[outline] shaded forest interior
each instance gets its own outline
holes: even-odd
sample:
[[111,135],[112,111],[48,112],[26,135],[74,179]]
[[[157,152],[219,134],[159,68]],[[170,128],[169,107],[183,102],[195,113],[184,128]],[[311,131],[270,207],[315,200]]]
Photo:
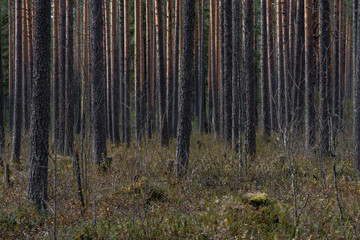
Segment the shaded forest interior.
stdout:
[[74,0],[1,0],[0,5],[0,53],[0,175],[0,239],[36,238],[85,239],[352,239],[360,238],[360,33],[359,0]]

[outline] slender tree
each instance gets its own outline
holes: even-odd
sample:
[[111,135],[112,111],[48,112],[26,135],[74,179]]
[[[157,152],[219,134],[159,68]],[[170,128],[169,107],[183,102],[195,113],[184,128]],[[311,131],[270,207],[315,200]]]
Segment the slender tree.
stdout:
[[330,76],[330,37],[330,0],[320,0],[320,64],[320,80],[319,78],[320,86],[320,104],[319,108],[320,122],[320,143],[319,148],[321,156],[325,156],[329,154],[330,149],[329,140],[329,106]]
[[214,133],[216,137],[219,133],[219,120],[218,101],[217,82],[217,67],[216,60],[217,62],[216,53],[216,18],[215,14],[216,2],[215,0],[211,0],[211,53],[211,83],[212,95],[213,115],[213,119]]
[[277,52],[278,57],[277,61],[278,63],[277,70],[278,68],[277,75],[278,80],[277,99],[277,106],[278,114],[279,128],[283,128],[285,123],[285,106],[284,102],[285,98],[285,87],[284,70],[283,49],[283,39],[282,34],[283,36],[282,17],[282,1],[278,1],[277,12],[277,45],[278,43]]
[[153,115],[152,114],[153,110],[152,93],[153,77],[152,79],[153,73],[152,75],[153,70],[152,55],[152,45],[153,47],[152,38],[152,5],[152,1],[150,0],[146,0],[146,72],[147,94],[147,134],[148,138],[152,138],[152,124],[153,118],[152,120]]
[[104,66],[103,43],[103,29],[102,6],[102,2],[97,0],[90,0],[90,9],[91,15],[90,20],[91,32],[90,30],[91,52],[91,104],[92,102],[91,115],[92,143],[93,161],[100,166],[103,158],[107,155],[106,144],[105,127],[103,123],[103,120],[105,116],[105,71]]
[[14,121],[12,136],[13,134],[12,145],[12,161],[18,163],[20,162],[21,135],[22,123],[22,19],[21,21],[22,15],[22,0],[16,0],[15,3],[15,75],[14,98],[14,112],[13,123]]
[[184,176],[188,167],[189,159],[190,138],[191,132],[191,99],[193,72],[192,73],[194,58],[194,30],[195,8],[195,1],[191,0],[184,0],[184,11],[183,38],[184,42],[182,50],[181,73],[180,91],[179,112],[179,118],[177,140],[176,152],[177,164],[177,175],[180,177]]
[[206,132],[206,127],[205,129],[206,121],[206,109],[205,88],[205,78],[204,74],[205,70],[205,60],[204,62],[205,54],[204,40],[205,33],[204,35],[205,16],[204,12],[205,4],[205,0],[200,0],[199,11],[199,18],[200,22],[199,27],[199,66],[198,70],[199,78],[198,76],[199,82],[199,125],[200,131],[201,133]]
[[276,84],[275,59],[274,38],[273,25],[273,7],[272,0],[268,0],[267,3],[267,33],[268,45],[267,43],[268,51],[268,76],[270,96],[271,126],[271,130],[275,130],[278,123],[277,118],[277,104],[276,106],[277,101],[276,96],[277,88]]
[[130,147],[131,135],[130,131],[131,127],[130,118],[131,120],[130,111],[130,73],[131,75],[130,68],[130,64],[131,60],[130,59],[130,9],[129,0],[124,0],[124,74],[123,97],[123,108],[124,106],[123,115],[124,115],[123,120],[124,141],[127,145],[127,147]]
[[175,21],[174,42],[174,46],[173,71],[173,94],[172,92],[173,99],[172,104],[173,102],[172,111],[172,120],[171,124],[174,132],[173,131],[173,136],[176,137],[177,136],[178,104],[178,89],[179,67],[179,56],[178,58],[180,51],[180,23],[182,20],[180,17],[181,11],[182,1],[178,0],[175,0]]
[[261,3],[261,39],[261,70],[262,90],[261,88],[262,96],[262,110],[263,118],[262,116],[263,124],[263,134],[265,137],[270,135],[271,130],[270,111],[269,100],[270,102],[269,91],[268,65],[267,38],[267,27],[266,4],[266,0],[262,0]]
[[51,2],[43,0],[34,0],[34,37],[33,41],[34,47],[34,76],[32,96],[30,146],[30,161],[29,172],[28,195],[40,211],[45,212],[47,203],[48,167],[49,130],[50,122],[50,48],[51,40]]
[[232,0],[223,0],[223,8],[224,16],[223,23],[224,27],[223,32],[224,30],[223,44],[222,49],[223,47],[224,63],[223,61],[224,67],[224,76],[222,80],[224,83],[224,111],[225,113],[224,132],[226,142],[230,143],[232,138],[232,49]]
[[[3,82],[2,61],[2,60],[0,57],[0,153],[1,155],[4,154],[5,146],[5,137],[4,118],[4,100],[3,85],[4,80]],[[0,33],[0,52],[2,52],[2,46],[1,42],[2,38]],[[1,28],[2,30],[2,25],[0,20],[0,30]],[[1,5],[0,8],[0,18],[1,20],[1,12]],[[3,156],[0,157],[3,158]],[[0,161],[1,163],[1,159]]]
[[66,155],[70,155],[73,153],[74,137],[74,93],[73,95],[74,89],[74,71],[73,67],[74,51],[74,42],[73,18],[74,20],[73,13],[73,0],[67,0],[66,3],[66,61],[65,76],[66,74],[65,83],[65,131],[64,150]]
[[301,69],[303,58],[302,52],[303,46],[303,41],[302,41],[304,33],[304,0],[297,0],[297,12],[295,24],[295,41],[294,45],[295,51],[294,49],[293,70],[293,82],[291,92],[292,97],[291,100],[291,109],[293,121],[296,128],[301,129],[303,125],[303,118],[304,96],[304,86],[303,81],[301,78],[303,70]]
[[27,0],[23,0],[22,3],[22,27],[22,36],[23,34],[22,41],[22,94],[22,110],[23,114],[22,115],[23,119],[22,124],[23,122],[23,129],[27,131],[29,130],[29,126],[30,122],[29,117],[29,92],[28,59],[28,40],[27,42],[28,34],[27,30],[28,22],[28,12],[29,10],[27,6]]
[[58,92],[59,98],[59,114],[58,118],[59,124],[59,130],[58,149],[59,153],[64,153],[65,135],[65,103],[66,69],[66,0],[60,0],[59,7],[60,11],[59,16],[59,94]]
[[313,25],[312,0],[305,0],[304,11],[305,9],[305,110],[306,114],[305,123],[305,129],[306,147],[307,151],[311,150],[315,145],[315,104],[314,106],[315,98],[315,85],[313,61],[314,52],[313,41]]
[[244,53],[245,62],[246,96],[246,122],[247,152],[250,156],[256,154],[256,110],[255,93],[254,58],[254,33],[253,4],[253,0],[245,0],[244,5],[244,10],[245,14],[244,18],[245,34],[245,46]]
[[14,103],[14,84],[15,76],[14,72],[15,64],[14,59],[15,59],[14,55],[15,43],[15,30],[14,32],[15,26],[15,15],[14,8],[15,10],[14,3],[16,1],[8,1],[9,3],[8,10],[10,11],[8,12],[9,18],[9,91],[8,89],[9,97],[9,128],[11,132],[13,131]]
[[136,131],[136,139],[140,141],[141,135],[141,123],[143,119],[142,120],[141,111],[141,93],[140,80],[141,76],[140,71],[141,71],[140,52],[140,36],[141,32],[140,25],[141,18],[140,17],[140,0],[135,0],[134,8],[135,24],[135,61],[134,65],[135,71],[135,103],[136,125],[135,123]]
[[167,121],[166,110],[166,82],[164,54],[163,33],[162,13],[162,9],[161,0],[155,0],[155,9],[156,31],[156,57],[157,65],[156,70],[157,86],[159,90],[159,114],[160,126],[161,144],[164,146],[168,146],[169,141]]
[[166,25],[167,31],[167,49],[166,51],[167,55],[166,59],[167,63],[166,65],[167,69],[166,68],[167,90],[167,100],[166,105],[167,103],[167,108],[166,112],[167,112],[168,121],[169,137],[173,136],[174,129],[172,126],[172,119],[173,97],[173,42],[172,23],[173,25],[172,17],[173,13],[172,0],[167,0],[167,21]]
[[354,53],[355,57],[354,68],[357,70],[353,70],[355,74],[353,79],[354,83],[354,100],[353,98],[354,104],[354,138],[355,142],[354,163],[355,169],[358,176],[360,176],[360,76],[359,74],[360,55],[359,56],[360,50],[360,35],[359,37],[360,30],[360,19],[358,15],[359,3],[358,1],[354,1],[353,24],[355,25],[354,32],[354,37],[356,41],[355,43],[355,48],[356,52]]

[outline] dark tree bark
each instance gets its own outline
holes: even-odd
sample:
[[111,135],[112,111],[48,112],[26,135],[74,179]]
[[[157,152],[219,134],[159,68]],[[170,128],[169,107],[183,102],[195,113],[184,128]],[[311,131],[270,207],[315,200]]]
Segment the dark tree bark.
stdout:
[[22,0],[16,0],[15,3],[15,71],[14,102],[14,112],[13,123],[14,121],[12,136],[13,134],[12,143],[12,161],[16,163],[20,162],[21,135],[22,121],[22,20],[21,22],[22,14]]
[[177,161],[177,174],[180,178],[185,175],[187,171],[189,160],[189,153],[191,129],[191,98],[193,74],[192,69],[193,69],[194,53],[193,51],[194,47],[194,30],[195,8],[195,1],[191,0],[184,0],[184,13],[183,36],[183,41],[181,67],[181,74],[179,112],[179,117],[177,141],[176,153]]
[[[123,98],[124,94],[123,90],[124,90],[124,52],[125,54],[124,47],[124,0],[120,0],[119,3],[119,80],[120,78],[118,90],[119,90],[120,95],[119,93],[119,100],[120,98],[119,105],[119,112],[121,119],[122,120],[124,116],[124,103]],[[124,141],[123,132],[122,130],[119,134],[119,139],[121,139],[121,141]]]
[[9,96],[9,128],[12,133],[13,129],[13,125],[14,109],[14,82],[15,78],[14,73],[15,63],[14,59],[15,59],[14,55],[15,43],[15,30],[14,32],[15,26],[15,22],[14,1],[8,1],[9,5],[8,6],[9,10],[8,14],[9,18],[9,92],[8,90]]
[[59,0],[55,0],[53,3],[53,59],[53,91],[52,95],[53,101],[53,106],[52,113],[53,123],[52,128],[53,126],[52,133],[53,137],[52,139],[54,146],[58,146],[59,134],[59,78]]
[[100,165],[107,154],[105,128],[103,121],[105,117],[105,77],[103,47],[103,29],[102,6],[102,2],[97,0],[90,0],[90,10],[91,14],[90,21],[91,33],[90,31],[91,49],[91,98],[92,104],[91,119],[93,159],[96,164]]
[[159,131],[160,129],[161,142],[162,146],[168,146],[169,141],[167,121],[166,110],[166,82],[164,54],[163,33],[162,9],[161,0],[155,0],[155,7],[156,29],[156,55],[157,63],[156,72],[157,86],[159,90],[159,116],[160,126]]
[[199,83],[199,124],[200,132],[202,133],[207,130],[205,128],[206,116],[206,108],[205,87],[204,65],[205,52],[204,54],[204,33],[205,17],[204,12],[205,4],[205,0],[200,0],[199,4],[199,22],[200,20],[199,29],[199,66],[198,71],[199,77],[198,75]]
[[315,145],[315,104],[314,106],[315,98],[315,83],[316,85],[313,63],[314,50],[313,39],[313,25],[312,0],[306,0],[304,8],[305,12],[305,113],[306,111],[305,120],[305,127],[306,149],[307,151],[311,150]]
[[224,87],[224,106],[225,116],[224,129],[225,141],[230,144],[232,137],[232,49],[232,0],[223,0],[224,21],[223,22],[224,26],[223,49],[224,59],[223,65],[224,63],[224,73],[223,77]]
[[238,32],[239,26],[239,1],[233,0],[232,3],[232,88],[232,144],[232,148],[235,149],[236,144],[239,134],[239,99],[240,101],[239,94],[239,66],[240,56],[239,51],[240,53],[239,44],[239,30]]
[[339,21],[339,1],[334,1],[334,24],[333,45],[333,73],[334,79],[333,77],[332,100],[332,121],[333,121],[332,125],[333,129],[332,128],[333,134],[337,131],[337,129],[339,121],[339,95],[340,91],[338,90],[340,86],[339,65],[339,26],[340,28]]
[[244,18],[245,34],[245,48],[244,50],[245,54],[244,58],[245,60],[246,94],[246,122],[247,152],[250,156],[256,154],[256,113],[257,109],[255,99],[255,83],[254,60],[254,36],[253,27],[254,23],[253,16],[253,0],[245,0],[244,5],[244,10],[245,14]]
[[22,22],[22,30],[23,34],[22,41],[22,52],[23,50],[22,57],[22,105],[23,129],[27,132],[29,129],[30,120],[29,117],[29,91],[28,58],[28,40],[27,42],[28,35],[27,30],[28,20],[27,22],[28,17],[28,13],[27,6],[26,7],[27,0],[23,0],[22,5],[22,15],[23,13]]
[[[304,0],[297,0],[297,12],[295,26],[295,42],[293,73],[293,83],[291,93],[292,96],[291,101],[292,106],[291,107],[292,116],[293,120],[293,124],[296,129],[297,130],[303,129],[303,118],[304,96],[304,86],[303,82],[301,78],[303,70],[301,69],[302,63],[302,56],[304,28]],[[296,131],[300,133],[301,131]]]
[[51,2],[42,0],[34,0],[34,38],[33,42],[34,46],[34,76],[32,96],[31,122],[30,145],[30,159],[29,174],[28,193],[29,197],[40,211],[44,212],[46,208],[48,177],[48,159],[49,137],[50,115],[50,59],[51,27]]
[[320,143],[319,147],[320,153],[323,157],[328,155],[330,150],[329,138],[330,134],[329,121],[329,106],[330,76],[330,12],[330,0],[320,0],[320,80],[320,104],[319,108],[320,120]]
[[[0,151],[1,157],[4,153],[5,147],[5,139],[4,120],[4,97],[3,88],[4,84],[2,68],[2,58],[0,58]],[[0,52],[2,52],[2,44],[1,39],[2,41],[1,34],[0,33]],[[1,5],[0,8],[0,19],[2,19],[1,16]],[[0,20],[0,29],[2,29],[2,25]],[[3,159],[0,159],[0,161],[1,163]]]
[[354,135],[355,145],[354,164],[357,174],[360,175],[360,77],[358,71],[360,60],[359,54],[360,52],[360,40],[359,36],[360,30],[360,19],[358,16],[358,10],[360,6],[358,5],[358,1],[354,1],[353,24],[355,25],[354,32],[354,37],[356,41],[355,44],[355,59],[354,68],[357,70],[354,70]]
[[65,99],[66,65],[66,0],[60,0],[59,10],[60,8],[59,29],[59,73],[59,114],[58,118],[59,124],[59,132],[58,149],[59,153],[64,153],[65,135],[65,103],[66,105]]
[[211,53],[211,81],[212,97],[213,115],[214,121],[213,119],[214,131],[216,137],[219,133],[219,113],[218,104],[217,77],[216,72],[217,74],[216,53],[216,18],[215,9],[216,7],[215,0],[211,0]]
[[135,113],[136,125],[135,123],[136,131],[136,139],[139,140],[141,139],[141,123],[143,119],[142,120],[141,101],[141,93],[140,80],[141,76],[140,73],[141,69],[140,54],[140,21],[141,21],[140,14],[140,0],[135,0],[134,5],[135,30],[135,61],[134,65],[135,77],[134,83],[135,81]]
[[269,100],[270,102],[269,91],[268,67],[268,63],[267,40],[268,42],[267,35],[267,27],[266,4],[266,0],[261,0],[261,56],[261,72],[262,90],[261,88],[262,94],[262,109],[263,119],[262,117],[263,123],[263,136],[266,137],[270,135],[271,131],[271,124],[270,111]]
[[166,71],[167,89],[167,93],[166,91],[167,97],[167,109],[166,111],[168,119],[168,125],[169,137],[173,137],[174,135],[174,129],[172,125],[172,119],[173,97],[173,48],[173,44],[172,23],[173,25],[172,16],[173,12],[172,7],[172,0],[167,0],[167,24],[166,22],[167,30],[167,51],[166,49],[167,57],[167,67]]
[[65,150],[65,154],[70,156],[73,152],[74,138],[74,101],[73,97],[74,85],[74,71],[73,67],[74,50],[73,45],[74,41],[73,32],[73,0],[67,0],[66,5],[66,12],[67,10],[66,19],[66,70],[65,101],[65,146],[64,144]]
[[180,21],[183,21],[180,17],[182,2],[181,0],[176,0],[175,2],[176,6],[175,11],[175,21],[174,42],[174,49],[173,68],[173,97],[172,118],[172,122],[171,122],[173,130],[174,130],[173,135],[175,137],[177,136],[177,132],[178,112],[178,89],[179,67],[179,57],[178,57],[180,52],[179,47],[180,49]]
[[282,38],[283,33],[283,29],[282,24],[283,24],[282,17],[282,0],[278,1],[277,12],[277,33],[278,41],[277,56],[278,60],[277,73],[278,79],[277,77],[278,82],[277,97],[277,108],[278,112],[277,115],[279,128],[281,129],[284,127],[285,121],[285,80],[284,71],[283,42],[283,36]]
[[119,128],[119,118],[118,120],[119,115],[118,98],[119,72],[119,58],[118,36],[117,32],[118,32],[117,22],[118,20],[117,15],[117,11],[116,0],[111,0],[111,20],[110,18],[111,25],[111,47],[112,51],[111,60],[111,109],[112,116],[111,114],[112,124],[112,138],[115,143],[117,143],[120,141]]
[[80,52],[81,46],[81,29],[82,25],[81,18],[81,2],[80,0],[76,0],[75,11],[76,16],[75,21],[75,49],[74,47],[75,55],[75,69],[74,73],[75,87],[75,98],[74,96],[75,102],[75,132],[76,134],[80,134],[81,128],[81,63],[81,50]]
[[152,13],[152,1],[150,0],[146,0],[146,72],[147,94],[147,134],[148,138],[152,138],[152,127],[153,116],[152,114],[153,110],[152,95],[153,71],[153,67],[152,58],[153,60],[152,51],[152,45],[153,47],[152,39]]
[[124,114],[123,121],[124,142],[127,144],[127,147],[130,147],[131,137],[131,124],[130,119],[131,121],[130,110],[130,79],[131,69],[130,62],[131,64],[130,53],[130,9],[129,0],[124,0],[124,31],[125,35],[124,44],[124,75],[123,98],[123,116]]
[[103,15],[104,29],[104,36],[103,40],[104,48],[105,63],[106,79],[106,120],[107,120],[106,124],[107,138],[108,138],[112,141],[113,141],[112,136],[112,106],[111,108],[112,102],[112,97],[111,90],[112,92],[111,79],[112,75],[111,55],[112,57],[111,50],[111,40],[110,17],[110,13],[109,15],[110,9],[110,0],[107,0],[103,1],[103,11],[104,17]]
[[277,90],[276,79],[275,56],[274,40],[273,23],[273,7],[272,0],[267,0],[267,21],[268,27],[267,25],[268,45],[268,70],[269,70],[268,74],[269,80],[268,78],[269,83],[270,99],[271,122],[271,128],[273,131],[276,130],[278,122],[277,117],[277,98],[276,100],[277,93],[276,95]]
[[359,2],[355,0],[354,2],[353,23],[355,25],[354,32],[354,37],[356,41],[355,44],[355,57],[354,68],[357,70],[354,70],[355,75],[354,76],[354,133],[355,149],[354,156],[354,164],[357,175],[360,176],[360,77],[358,73],[359,69],[360,57],[359,52],[360,54],[360,39],[359,35],[360,31],[360,19],[358,15]]

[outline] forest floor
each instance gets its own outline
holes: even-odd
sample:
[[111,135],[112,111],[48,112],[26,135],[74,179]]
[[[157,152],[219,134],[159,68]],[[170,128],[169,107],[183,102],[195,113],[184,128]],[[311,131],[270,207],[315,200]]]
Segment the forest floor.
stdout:
[[[215,140],[213,135],[201,135],[196,131],[192,134],[189,173],[187,178],[182,180],[176,178],[170,166],[175,156],[175,142],[173,139],[169,148],[161,148],[156,139],[145,141],[141,144],[133,145],[128,149],[123,146],[108,145],[108,155],[114,159],[106,173],[99,171],[92,163],[88,165],[84,208],[80,203],[74,168],[70,157],[56,156],[56,192],[54,186],[54,153],[49,162],[48,210],[46,216],[39,214],[27,200],[28,156],[24,154],[21,165],[15,166],[10,163],[11,175],[11,186],[7,186],[2,180],[0,188],[0,239],[51,239],[55,231],[58,239],[360,239],[360,186],[356,180],[353,167],[350,139],[342,139],[338,141],[336,156],[321,160],[316,156],[306,156],[303,145],[289,142],[288,147],[284,147],[280,137],[257,141],[258,151],[256,158],[249,160],[240,174],[237,154],[222,142]],[[334,163],[336,163],[337,186],[334,180]],[[56,194],[56,226],[54,223],[55,195]],[[4,169],[0,168],[0,177],[4,177]],[[340,220],[339,201],[343,212]],[[25,145],[22,152],[28,152]]]

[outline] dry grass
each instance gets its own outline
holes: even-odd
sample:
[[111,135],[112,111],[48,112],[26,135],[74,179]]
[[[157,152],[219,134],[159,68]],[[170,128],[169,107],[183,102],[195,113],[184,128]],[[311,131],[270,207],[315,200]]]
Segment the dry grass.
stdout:
[[[288,161],[284,157],[281,141],[274,139],[258,140],[258,156],[250,161],[245,175],[239,176],[237,154],[211,135],[202,135],[194,131],[191,141],[190,171],[186,180],[178,180],[168,170],[168,160],[175,158],[175,142],[173,141],[168,149],[161,148],[157,140],[147,140],[140,144],[133,144],[129,150],[122,146],[108,145],[109,155],[114,159],[106,175],[90,164],[88,174],[88,187],[85,192],[86,208],[82,209],[79,199],[71,159],[67,157],[57,156],[57,238],[62,239],[291,239],[356,239],[360,237],[360,188],[354,177],[351,152],[348,146],[350,140],[343,139],[338,147],[338,184],[340,199],[344,212],[344,227],[340,225],[339,212],[335,194],[332,167],[335,159],[325,159],[322,179],[318,157],[306,156],[301,145],[295,145],[291,152],[296,163],[298,213],[301,212],[295,232],[291,178]],[[27,178],[27,158],[28,150],[24,146],[21,166],[10,165],[12,171],[11,175],[12,187],[6,187],[2,181],[0,188],[0,239],[16,239],[20,238],[45,239],[53,235],[54,183],[54,163],[49,161],[49,196],[47,216],[39,215],[29,203],[26,196]],[[1,167],[0,176],[4,175]]]

